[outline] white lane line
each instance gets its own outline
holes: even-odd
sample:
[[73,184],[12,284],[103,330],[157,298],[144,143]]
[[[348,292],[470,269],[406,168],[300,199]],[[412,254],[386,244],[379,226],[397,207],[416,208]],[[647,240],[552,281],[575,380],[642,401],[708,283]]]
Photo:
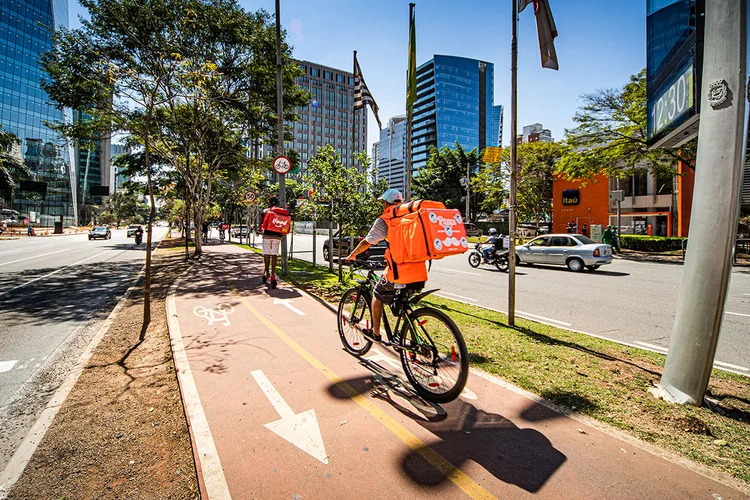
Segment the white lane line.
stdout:
[[746,296],[750,296],[750,293],[744,293],[741,295]]
[[726,314],[739,316],[744,317],[750,317],[750,314],[745,314],[732,312],[726,311]]
[[718,365],[723,367],[732,369],[736,370],[740,370],[748,372],[750,372],[750,369],[746,367],[731,364],[719,361],[715,361],[714,365]]
[[19,249],[1,252],[0,251],[0,255],[11,253],[26,252],[30,250],[36,250],[53,246],[52,244],[48,244],[50,245],[45,245],[36,247]]
[[[192,439],[195,445],[196,454],[200,462],[200,468],[204,486],[206,490],[207,498],[214,499],[231,499],[231,497],[220,460],[192,373],[181,334],[177,314],[175,294],[182,279],[180,276],[171,286],[168,294],[167,303],[168,329],[171,341],[174,362],[177,370],[177,376],[182,395],[183,403],[187,417]],[[182,276],[188,276],[191,267]]]
[[644,342],[639,341],[635,341],[634,343],[639,345],[665,354],[668,352],[668,348],[661,346]]
[[463,271],[452,269],[433,269],[433,271],[441,272],[446,273],[458,273],[476,276],[482,276],[478,273],[476,273]]
[[572,326],[572,323],[565,322],[546,317],[518,310],[515,312],[520,316],[538,319],[554,323],[568,327]]
[[39,258],[59,253],[64,252],[69,250],[67,249],[62,249],[64,250],[60,250],[43,254],[33,256],[20,259],[13,261],[2,263],[0,263],[0,265],[8,265],[16,263]]
[[[447,292],[443,291],[440,292],[435,294],[439,296],[447,295],[459,298],[473,302],[478,302],[478,300],[460,295]],[[448,297],[443,297],[446,298],[450,298]]]
[[12,370],[14,366],[18,363],[18,360],[9,360],[7,361],[0,361],[0,373],[8,372],[8,371]]
[[4,295],[13,291],[24,287],[32,283],[43,279],[58,273],[70,267],[72,267],[90,260],[110,251],[111,250],[106,250],[85,259],[81,260],[77,262],[63,267],[57,270],[42,276],[35,278],[15,287],[9,289],[4,291],[0,292],[0,296]]

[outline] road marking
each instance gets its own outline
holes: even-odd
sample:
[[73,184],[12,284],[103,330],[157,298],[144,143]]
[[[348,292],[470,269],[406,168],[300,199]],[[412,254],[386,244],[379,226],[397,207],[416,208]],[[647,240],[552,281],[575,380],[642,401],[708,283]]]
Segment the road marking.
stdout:
[[8,265],[16,263],[39,258],[51,255],[68,251],[68,249],[62,249],[64,250],[60,250],[43,254],[33,256],[20,259],[13,261],[6,262],[1,264],[0,265]]
[[444,475],[472,498],[479,499],[492,499],[496,498],[461,470],[457,468],[383,410],[370,401],[311,354],[264,316],[245,299],[238,291],[234,284],[229,282],[233,292],[249,311],[270,330],[341,390],[351,399],[381,423],[408,446]]
[[[173,357],[176,368],[185,411],[187,415],[192,438],[195,444],[196,455],[200,463],[200,468],[207,497],[211,499],[231,499],[228,487],[211,432],[197,390],[183,342],[176,311],[176,290],[183,278],[175,280],[170,288],[167,301],[168,328],[172,346]],[[182,275],[186,276],[192,267]]]
[[447,273],[458,273],[476,276],[482,276],[478,273],[468,272],[459,270],[451,269],[433,269],[433,271],[435,271]]
[[213,325],[216,322],[223,322],[223,326],[230,326],[230,321],[228,315],[234,313],[234,307],[228,304],[223,303],[216,305],[216,308],[207,308],[203,306],[195,306],[193,312],[196,316],[201,317],[207,320],[209,326]]
[[542,316],[531,313],[526,312],[517,310],[516,312],[518,316],[540,319],[557,324],[568,327],[572,326],[572,324],[565,322]]
[[271,404],[282,419],[263,425],[267,428],[303,451],[324,463],[328,465],[328,460],[319,426],[314,410],[310,410],[297,414],[290,407],[283,399],[279,393],[261,370],[256,370],[251,373]]
[[745,314],[732,312],[726,311],[726,314],[739,316],[744,317],[750,317],[750,314]]
[[0,361],[0,373],[3,373],[12,370],[14,366],[18,363],[18,360],[10,360],[6,361]]
[[[455,294],[443,291],[439,291],[441,292],[435,294],[440,296],[444,295],[448,295],[466,300],[468,300],[474,302],[478,302],[478,300],[460,295]],[[447,298],[449,297],[445,297],[443,298]]]
[[724,367],[727,368],[749,372],[750,372],[750,369],[746,367],[736,365],[723,362],[719,361],[715,361],[714,365],[719,365]]
[[663,347],[658,345],[648,343],[639,341],[635,341],[634,343],[647,348],[661,352],[665,354],[668,352],[668,348]]
[[274,302],[273,300],[274,305],[282,304],[283,305],[298,315],[303,316],[307,314],[305,313],[291,304],[291,299],[284,299],[274,298]]
[[[30,250],[29,248],[22,248],[24,249],[19,249],[1,252],[0,251],[0,255],[11,253],[26,252]],[[53,245],[49,244],[51,245],[44,245],[36,247],[33,247],[33,249],[37,249],[47,248],[53,246]]]
[[750,296],[750,293],[744,293],[741,295],[746,296]]
[[42,276],[35,278],[15,287],[9,289],[4,291],[0,292],[0,296],[4,295],[13,291],[24,287],[32,283],[43,279],[58,273],[70,267],[72,267],[97,257],[101,255],[110,251],[109,249],[87,258],[72,264],[68,265],[57,270]]

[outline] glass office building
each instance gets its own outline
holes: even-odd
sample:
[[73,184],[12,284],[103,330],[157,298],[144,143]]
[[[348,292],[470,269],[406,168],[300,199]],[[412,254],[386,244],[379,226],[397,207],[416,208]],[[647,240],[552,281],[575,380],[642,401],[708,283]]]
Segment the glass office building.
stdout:
[[[14,201],[4,204],[21,213],[20,218],[27,217],[32,211],[37,215],[36,220],[47,227],[60,220],[67,226],[73,223],[75,210],[73,206],[75,179],[71,166],[72,150],[61,137],[46,127],[43,122],[63,122],[63,113],[48,103],[49,98],[39,86],[43,73],[39,65],[40,55],[52,47],[50,30],[68,26],[68,0],[41,1],[37,0],[3,0],[0,4],[0,123],[4,131],[12,132],[22,141],[18,152],[32,172],[31,178],[18,183]],[[66,117],[69,121],[73,117],[68,113]]]
[[497,105],[492,107],[492,144],[488,143],[488,146],[502,147],[503,133],[503,117],[504,107],[501,105]]
[[435,55],[432,59],[417,68],[417,101],[414,106],[412,142],[412,170],[414,174],[426,165],[430,146],[440,147],[445,146],[453,147],[457,140],[467,151],[476,148],[480,150],[496,143],[497,138],[493,138],[492,123],[494,87],[494,64],[473,59],[441,55]]
[[373,145],[372,154],[374,168],[377,169],[377,179],[385,178],[390,187],[403,192],[405,187],[406,143],[406,115],[392,117],[385,128],[380,131],[380,140]]

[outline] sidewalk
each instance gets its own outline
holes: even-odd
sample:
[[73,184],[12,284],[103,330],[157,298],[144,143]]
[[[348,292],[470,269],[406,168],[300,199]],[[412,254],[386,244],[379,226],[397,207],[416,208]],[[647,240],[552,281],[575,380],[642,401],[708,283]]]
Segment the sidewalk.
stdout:
[[[683,265],[684,261],[681,252],[671,253],[664,253],[644,252],[626,249],[624,249],[619,253],[612,254],[615,259],[632,260],[642,262],[652,262],[676,264]],[[750,257],[742,254],[737,257],[734,267],[750,267]]]
[[413,395],[394,354],[374,347],[362,362],[342,351],[337,332],[335,314],[315,299],[283,282],[273,291],[261,283],[262,258],[231,245],[206,248],[207,254],[175,285],[167,302],[172,343],[203,492],[209,498],[425,498],[429,497],[516,498],[534,495],[545,498],[745,498],[745,494],[707,476],[720,477],[704,468],[667,453],[653,454],[641,442],[561,414],[537,402],[536,398],[489,375],[474,371],[461,398],[444,406],[430,404]]

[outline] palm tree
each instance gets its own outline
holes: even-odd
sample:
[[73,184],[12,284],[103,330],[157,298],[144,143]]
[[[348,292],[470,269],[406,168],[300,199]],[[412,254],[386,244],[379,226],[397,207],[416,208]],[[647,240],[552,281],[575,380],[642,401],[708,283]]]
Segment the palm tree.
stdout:
[[22,143],[15,134],[0,129],[0,198],[8,202],[12,203],[16,180],[30,175],[30,171],[19,157],[13,155],[12,146]]

